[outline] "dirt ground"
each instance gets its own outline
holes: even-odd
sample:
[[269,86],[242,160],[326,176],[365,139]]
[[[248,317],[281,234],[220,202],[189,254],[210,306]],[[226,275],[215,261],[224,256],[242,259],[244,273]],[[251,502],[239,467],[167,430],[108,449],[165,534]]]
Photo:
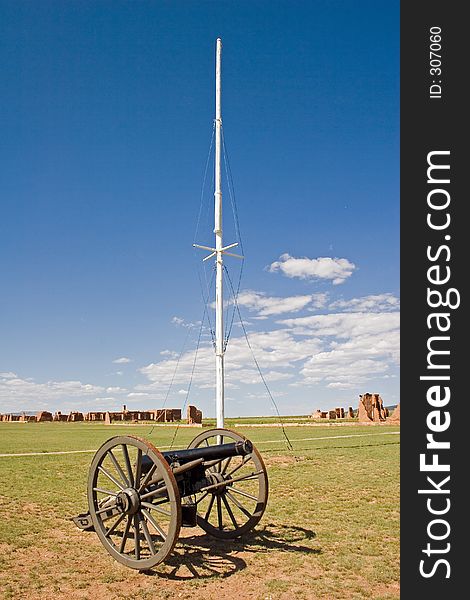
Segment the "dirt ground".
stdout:
[[[65,598],[72,600],[95,598],[104,599],[195,599],[282,600],[297,598],[339,598],[328,594],[319,596],[308,587],[308,580],[322,577],[322,569],[316,569],[311,556],[322,551],[312,544],[314,533],[297,527],[278,527],[272,523],[266,523],[244,539],[227,543],[205,535],[199,528],[185,528],[173,553],[164,564],[149,572],[133,571],[116,563],[105,551],[94,534],[77,530],[73,525],[56,531],[46,543],[11,552],[7,544],[0,545],[0,554],[6,558],[9,584],[3,591],[3,598],[39,600]],[[375,598],[398,598],[398,584],[375,589]],[[360,598],[355,591],[345,592],[342,599]]]
[[[0,544],[0,553],[4,558],[10,584],[2,590],[5,598],[28,598],[32,600],[66,598],[71,600],[91,598],[119,599],[148,598],[168,599],[173,598],[228,598],[253,599],[290,598],[291,594],[288,573],[284,573],[282,551],[295,552],[295,545],[301,546],[303,537],[308,537],[308,532],[291,530],[290,535],[298,538],[298,542],[289,543],[289,548],[282,535],[272,524],[267,524],[245,540],[226,543],[212,538],[196,528],[183,529],[176,549],[164,564],[149,572],[133,571],[116,563],[104,550],[94,533],[78,531],[71,523],[69,528],[56,530],[46,544],[12,551],[7,544]],[[278,589],[274,595],[265,592],[265,570],[277,573],[280,589],[284,580],[289,590]],[[280,554],[271,550],[281,550]]]

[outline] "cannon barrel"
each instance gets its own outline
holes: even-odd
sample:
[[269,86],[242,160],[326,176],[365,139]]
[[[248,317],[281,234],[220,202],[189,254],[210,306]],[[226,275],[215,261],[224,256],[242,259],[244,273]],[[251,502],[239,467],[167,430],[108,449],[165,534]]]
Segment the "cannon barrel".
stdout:
[[191,449],[175,450],[167,451],[162,453],[168,463],[170,464],[177,462],[181,464],[190,461],[196,460],[202,458],[205,460],[217,460],[239,455],[245,456],[251,453],[253,449],[252,442],[247,440],[231,443],[208,446],[204,446]]

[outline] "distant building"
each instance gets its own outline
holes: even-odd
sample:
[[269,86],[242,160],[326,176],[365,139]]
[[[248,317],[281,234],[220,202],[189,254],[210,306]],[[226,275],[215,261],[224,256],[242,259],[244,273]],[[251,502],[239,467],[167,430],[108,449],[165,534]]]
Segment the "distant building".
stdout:
[[[165,423],[180,421],[182,417],[182,412],[180,408],[169,408],[146,410],[128,410],[126,405],[123,405],[123,410],[114,412],[108,411],[92,411],[85,413],[78,411],[72,411],[68,414],[64,414],[60,411],[56,411],[54,415],[48,411],[39,411],[34,415],[7,413],[9,414],[0,414],[0,421],[10,422],[14,421],[29,422],[79,422],[83,421],[90,422],[128,422],[151,421]],[[202,423],[202,412],[192,405],[188,409],[188,422]]]
[[338,407],[332,410],[324,411],[318,409],[310,415],[310,418],[315,419],[329,419],[327,420],[344,419],[345,417],[345,411],[343,407]]
[[359,422],[382,422],[386,420],[387,414],[384,408],[382,399],[378,393],[366,393],[359,396],[360,400],[358,410],[358,416]]
[[181,421],[181,409],[156,409],[143,411],[141,410],[129,411],[125,404],[122,411],[118,412],[113,412],[111,411],[99,413],[88,413],[88,421],[104,421],[107,423],[123,421],[137,422],[141,421],[170,422]]
[[99,412],[95,411],[93,412],[89,412],[84,415],[84,420],[87,421],[104,421],[106,413],[104,412]]
[[39,422],[52,422],[53,420],[53,414],[47,411],[41,411],[36,414],[36,421]]
[[187,409],[187,420],[188,424],[202,424],[202,411],[198,409],[194,406],[193,405],[189,405]]
[[18,421],[19,420],[21,422],[35,422],[36,420],[36,415],[28,414],[27,414],[23,412],[19,417]]

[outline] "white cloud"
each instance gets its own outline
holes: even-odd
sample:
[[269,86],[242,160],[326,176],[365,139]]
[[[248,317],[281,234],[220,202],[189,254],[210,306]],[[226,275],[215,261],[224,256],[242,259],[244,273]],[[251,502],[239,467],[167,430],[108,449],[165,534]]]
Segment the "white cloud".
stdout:
[[50,403],[71,407],[81,403],[89,402],[105,391],[104,387],[73,380],[67,381],[48,381],[44,383],[37,382],[30,378],[22,378],[18,376],[0,379],[0,412],[18,412],[24,410],[38,410],[49,408]]
[[[322,384],[331,389],[349,389],[365,384],[369,379],[393,374],[392,370],[399,364],[399,312],[390,309],[398,303],[395,298],[385,294],[374,297],[358,298],[340,305],[345,308],[369,306],[370,311],[352,312],[339,312],[290,318],[277,321],[279,329],[250,333],[249,338],[256,357],[268,382],[286,382],[293,386],[309,386]],[[243,337],[233,336],[229,343],[226,356],[226,371],[227,385],[242,389],[247,385],[260,383],[260,379],[250,351]],[[143,390],[159,391],[164,390],[175,373],[176,359],[171,358],[144,366],[141,371],[150,382],[136,387]],[[214,384],[214,350],[209,342],[200,348],[193,380],[194,386],[200,389],[212,388]],[[186,352],[181,357],[175,377],[175,385],[188,385],[194,358],[194,352]],[[256,306],[259,310],[263,310],[262,301],[271,298],[255,292],[249,292],[250,296],[245,297],[244,304]],[[382,306],[388,312],[375,312]]]
[[202,324],[199,322],[194,322],[196,323],[186,321],[182,318],[177,316],[173,316],[170,322],[174,324],[174,325],[188,328],[192,328],[193,327]]
[[174,351],[169,350],[165,350],[160,352],[160,355],[164,356],[168,356],[172,358],[176,358],[178,355],[178,353]]
[[325,308],[327,303],[328,297],[328,293],[316,293],[312,295],[312,304],[308,307],[308,311],[311,312],[316,310]]
[[[313,338],[296,339],[288,330],[278,329],[273,331],[261,332],[252,332],[249,337],[250,343],[268,381],[279,381],[292,377],[297,364],[321,349],[320,342]],[[174,376],[174,385],[187,385],[190,379],[194,358],[194,352],[186,352],[181,356],[176,373],[177,360],[173,358],[152,363],[139,370],[149,379],[150,383],[137,385],[136,389],[147,391],[165,390]],[[250,351],[243,336],[231,336],[225,359],[225,372],[228,387],[256,383],[261,381]],[[215,380],[214,363],[214,350],[210,342],[200,346],[192,384],[202,389],[211,388]]]
[[291,278],[310,279],[322,279],[331,280],[334,285],[342,284],[347,278],[351,276],[356,267],[355,265],[345,258],[338,258],[322,257],[311,259],[306,257],[300,258],[293,257],[286,253],[281,256],[279,260],[272,263],[269,267],[269,272],[275,272],[279,271],[286,276]]
[[300,372],[302,384],[315,384],[323,382],[330,388],[343,389],[352,388],[364,383],[372,377],[385,374],[389,369],[399,365],[399,327],[400,321],[398,312],[380,313],[363,312],[359,313],[342,313],[319,315],[280,321],[280,324],[290,327],[294,333],[298,335],[319,337],[323,342],[323,349],[304,362]]
[[128,391],[126,390],[128,389],[117,386],[110,386],[112,387],[107,387],[106,390],[107,393],[122,393]]
[[128,393],[127,396],[129,398],[140,397],[144,397],[148,396],[148,393],[144,392],[130,392],[132,393]]
[[333,382],[326,385],[327,388],[333,389],[337,389],[341,390],[350,389],[356,386],[352,384],[345,382],[344,383],[338,382]]
[[16,373],[12,372],[1,372],[0,375],[1,378],[10,379],[14,379],[18,377],[18,376]]
[[346,338],[356,338],[364,335],[379,334],[387,333],[392,330],[398,330],[400,320],[398,312],[386,313],[373,313],[361,312],[359,313],[335,313],[302,317],[281,320],[277,322],[292,329],[295,334],[302,335],[330,336],[343,339]]
[[111,361],[115,364],[126,364],[132,362],[130,358],[126,357],[121,357]]
[[365,297],[355,298],[348,300],[339,300],[334,302],[329,305],[329,309],[345,311],[346,312],[386,312],[399,310],[400,304],[400,299],[390,293],[384,293],[384,294],[364,296]]
[[320,308],[324,306],[326,302],[326,294],[317,294],[301,295],[286,297],[270,297],[261,292],[247,290],[240,293],[238,297],[238,305],[247,307],[251,311],[256,311],[259,315],[254,319],[264,319],[269,316],[278,315],[283,313],[296,312],[308,306],[312,308]]

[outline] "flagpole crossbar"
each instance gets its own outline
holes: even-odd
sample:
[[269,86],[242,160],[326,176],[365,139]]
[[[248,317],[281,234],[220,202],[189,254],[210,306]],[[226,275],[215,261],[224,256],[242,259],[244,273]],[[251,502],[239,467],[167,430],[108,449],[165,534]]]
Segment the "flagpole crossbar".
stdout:
[[209,251],[211,253],[202,260],[205,261],[217,255],[219,261],[219,256],[225,254],[225,255],[241,259],[244,259],[244,256],[228,252],[226,251],[228,250],[237,246],[238,246],[238,242],[231,244],[226,246],[219,249],[202,245],[197,244],[193,244],[193,247]]

